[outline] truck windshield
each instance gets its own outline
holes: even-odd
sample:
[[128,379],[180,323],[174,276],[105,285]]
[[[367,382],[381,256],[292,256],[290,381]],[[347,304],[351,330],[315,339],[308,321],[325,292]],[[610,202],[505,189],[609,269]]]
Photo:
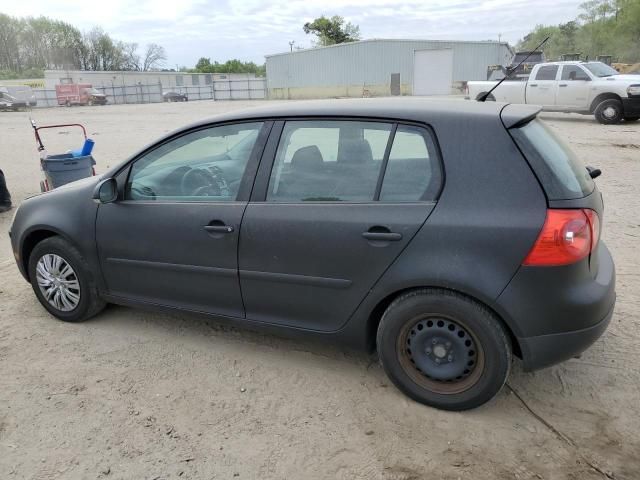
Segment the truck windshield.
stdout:
[[591,62],[583,64],[591,73],[600,78],[605,77],[613,76],[619,74],[616,70],[609,66],[601,62]]
[[521,127],[511,129],[510,132],[536,174],[544,189],[549,200],[561,200],[581,198],[591,193],[595,185],[584,165],[568,146],[558,137],[541,120],[535,119]]

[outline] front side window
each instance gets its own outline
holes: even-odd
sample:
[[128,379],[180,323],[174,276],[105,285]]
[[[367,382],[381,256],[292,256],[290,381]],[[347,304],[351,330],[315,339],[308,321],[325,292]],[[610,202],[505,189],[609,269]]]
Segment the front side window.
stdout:
[[198,201],[232,201],[236,200],[242,178],[263,124],[259,122],[206,128],[176,138],[147,153],[133,163],[126,186],[125,198],[129,200]]
[[375,195],[377,182],[385,151],[392,128],[391,124],[374,122],[354,121],[292,121],[285,123],[271,174],[266,201],[279,202],[337,201],[358,202],[373,201]]
[[567,81],[587,81],[591,79],[584,70],[580,67],[576,65],[564,65],[562,72],[561,79]]
[[591,62],[583,64],[591,73],[600,78],[613,76],[620,74],[616,70],[609,66],[601,62]]
[[537,72],[535,80],[555,80],[558,69],[558,65],[546,65],[548,66],[543,66],[539,68],[538,72]]

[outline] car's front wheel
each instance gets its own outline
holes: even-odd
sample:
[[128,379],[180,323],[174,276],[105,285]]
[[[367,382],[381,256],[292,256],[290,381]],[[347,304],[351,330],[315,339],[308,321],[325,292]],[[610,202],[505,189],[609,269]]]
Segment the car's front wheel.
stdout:
[[510,370],[512,354],[510,340],[496,315],[482,305],[467,297],[454,292],[436,289],[421,289],[404,294],[392,302],[383,315],[377,332],[377,348],[381,363],[388,376],[399,389],[418,402],[445,410],[464,410],[480,406],[495,396],[505,383]]
[[41,304],[54,316],[64,321],[75,322],[84,321],[100,312],[106,304],[98,295],[96,286],[88,266],[81,254],[73,245],[60,237],[54,236],[43,240],[35,246],[29,258],[29,277],[34,291]]

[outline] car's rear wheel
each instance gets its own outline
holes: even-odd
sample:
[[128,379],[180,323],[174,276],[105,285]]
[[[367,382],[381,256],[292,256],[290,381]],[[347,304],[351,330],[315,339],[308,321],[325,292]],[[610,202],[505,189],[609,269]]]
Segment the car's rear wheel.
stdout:
[[609,99],[601,102],[596,108],[594,112],[594,116],[599,123],[608,125],[617,124],[621,122],[623,118],[623,110],[622,103],[616,99]]
[[34,291],[41,304],[53,315],[62,320],[72,322],[84,321],[100,312],[106,304],[98,295],[96,286],[88,266],[79,251],[72,245],[61,237],[54,236],[43,240],[35,246],[29,258],[29,277]]
[[469,298],[454,292],[436,289],[421,289],[404,294],[391,303],[385,312],[378,328],[377,341],[378,352],[383,368],[396,386],[414,400],[434,407],[449,410],[463,410],[477,407],[494,397],[503,386],[509,374],[512,353],[510,341],[499,320],[489,309]]

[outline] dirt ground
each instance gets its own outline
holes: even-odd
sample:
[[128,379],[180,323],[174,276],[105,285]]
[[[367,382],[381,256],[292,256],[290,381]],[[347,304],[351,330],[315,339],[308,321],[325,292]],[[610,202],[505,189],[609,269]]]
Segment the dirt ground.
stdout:
[[[163,315],[114,306],[85,324],[68,324],[52,319],[39,304],[14,264],[7,235],[13,212],[0,215],[0,479],[282,479],[318,478],[345,479],[640,479],[640,195],[640,125],[601,126],[590,117],[547,113],[544,117],[589,164],[604,170],[597,181],[605,197],[604,237],[616,258],[618,301],[610,329],[583,357],[534,373],[524,373],[517,362],[507,385],[495,400],[481,408],[463,413],[445,413],[411,402],[390,384],[374,357],[324,344],[302,342],[225,327],[192,317]],[[32,115],[40,124],[83,122],[96,142],[94,154],[101,172],[165,132],[216,113],[260,103],[203,101],[190,103],[46,109],[0,115],[0,166],[4,171],[16,205],[28,194],[38,191],[39,165],[28,117]],[[79,147],[81,138],[70,132],[45,137],[50,152]]]

